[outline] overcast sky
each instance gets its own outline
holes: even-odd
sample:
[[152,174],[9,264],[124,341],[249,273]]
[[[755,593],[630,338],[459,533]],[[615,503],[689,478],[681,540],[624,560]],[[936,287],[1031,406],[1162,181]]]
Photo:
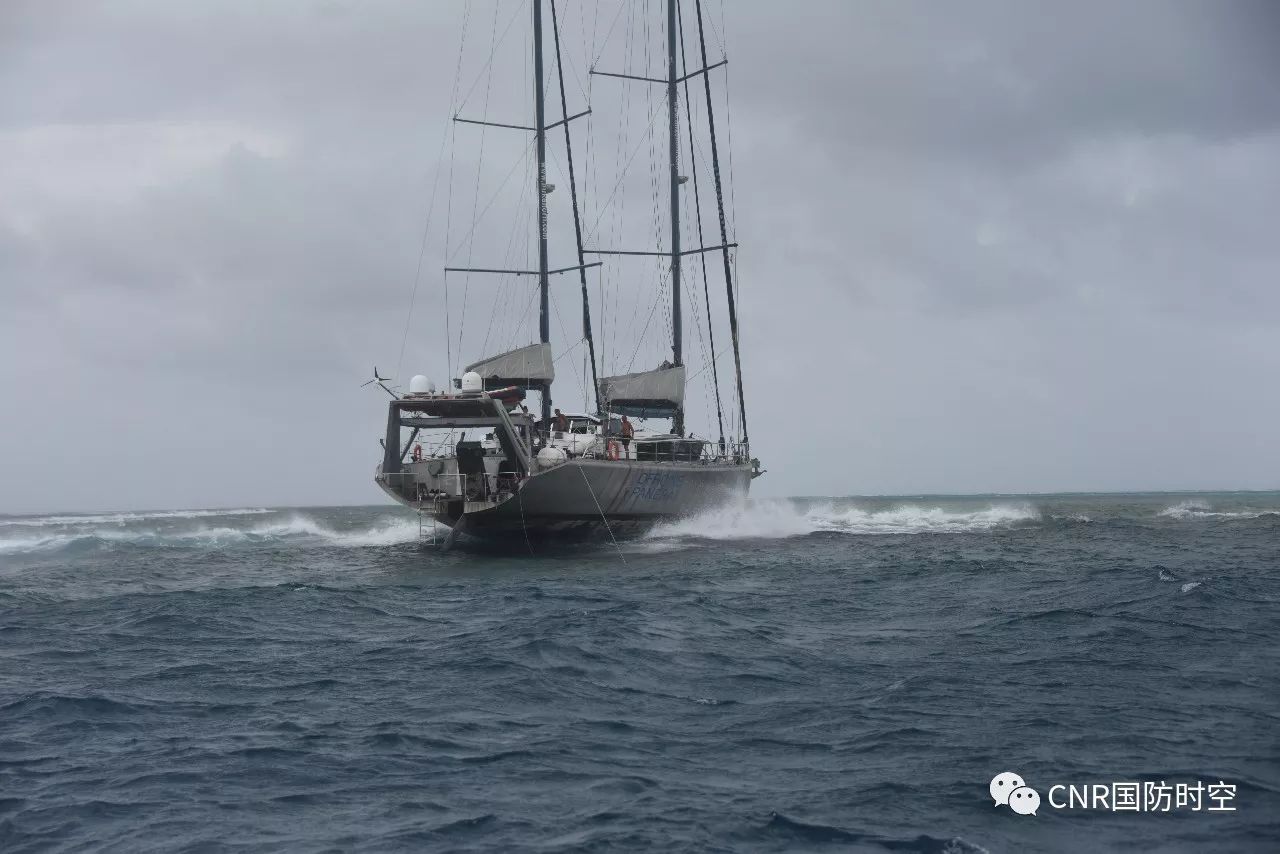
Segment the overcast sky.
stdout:
[[[1280,9],[1261,2],[746,2],[708,3],[727,49],[745,380],[754,451],[770,471],[755,488],[767,495],[1280,487]],[[526,123],[528,4],[314,1],[7,2],[0,12],[0,511],[385,502],[371,481],[386,412],[379,393],[357,387],[373,366],[445,380],[449,365],[480,358],[489,342],[528,343],[518,323],[495,333],[486,316],[508,284],[449,281],[470,292],[466,333],[443,348],[443,257],[455,249],[478,263],[507,259],[529,197],[500,194],[474,245],[459,239],[513,163],[500,132],[447,133],[464,13],[470,7],[462,89],[479,80],[465,110]],[[617,4],[565,3],[566,50],[579,55],[569,86],[572,111],[590,95],[593,166],[583,166],[589,220],[606,208],[619,132],[608,111],[629,86],[587,82],[584,66],[599,54],[602,70],[628,34],[647,8],[658,27],[660,3],[635,0],[605,41]],[[573,341],[577,280],[556,279],[558,353]],[[644,265],[613,268],[615,299],[657,293]],[[637,223],[652,206],[645,170],[614,199]],[[442,140],[457,139],[452,217],[445,219],[448,177],[437,179]],[[403,333],[433,187],[438,191],[407,342]],[[554,202],[568,202],[557,150]],[[492,85],[481,72],[492,47],[500,56]],[[606,348],[619,370],[630,355],[617,341]],[[626,312],[615,313],[611,335],[626,333]],[[572,226],[553,219],[556,241]]]

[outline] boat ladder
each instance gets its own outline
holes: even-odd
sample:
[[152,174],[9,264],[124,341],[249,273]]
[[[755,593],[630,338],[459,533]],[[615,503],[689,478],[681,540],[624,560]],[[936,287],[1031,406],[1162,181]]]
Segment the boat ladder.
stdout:
[[[423,502],[419,499],[417,507],[419,530],[418,538],[420,546],[435,546],[437,543],[438,531],[438,522],[434,514],[425,514],[423,508]],[[428,527],[426,523],[426,517],[430,515],[430,526]]]

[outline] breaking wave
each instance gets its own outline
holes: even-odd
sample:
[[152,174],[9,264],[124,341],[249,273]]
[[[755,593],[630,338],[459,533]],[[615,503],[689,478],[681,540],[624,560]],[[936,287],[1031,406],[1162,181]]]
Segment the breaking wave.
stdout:
[[1232,511],[1215,511],[1209,503],[1198,500],[1188,500],[1166,508],[1160,512],[1158,516],[1176,519],[1255,519],[1270,516],[1280,516],[1280,509],[1264,509],[1244,508]]
[[171,511],[127,512],[96,514],[17,517],[0,518],[0,527],[45,527],[71,525],[109,524],[123,525],[140,521],[155,520],[175,520],[210,517],[266,514],[277,512],[266,508],[239,508],[234,509],[176,510]]
[[796,537],[819,533],[876,534],[960,533],[990,530],[1038,520],[1040,514],[1029,504],[995,505],[969,511],[908,505],[872,510],[826,503],[803,506],[796,502],[784,500],[761,500],[724,507],[673,523],[659,525],[649,535],[649,539],[698,538],[719,540]]
[[[293,513],[277,519],[241,524],[180,526],[173,523],[213,516],[246,515],[250,516],[281,511],[245,510],[241,511],[180,511],[164,514],[106,514],[99,516],[46,517],[29,520],[25,529],[0,531],[0,555],[50,553],[73,549],[112,549],[126,546],[168,548],[214,548],[247,544],[267,544],[278,542],[307,546],[363,547],[393,545],[417,540],[418,521],[398,516],[381,520],[369,527],[342,529],[324,525],[304,513]],[[161,520],[168,521],[167,527],[155,524]]]

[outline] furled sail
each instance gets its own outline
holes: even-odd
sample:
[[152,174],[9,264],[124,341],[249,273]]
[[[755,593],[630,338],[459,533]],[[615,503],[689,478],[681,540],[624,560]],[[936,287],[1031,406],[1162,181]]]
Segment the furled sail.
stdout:
[[514,385],[526,388],[537,388],[554,380],[554,369],[551,345],[547,343],[537,343],[488,358],[467,366],[464,371],[478,373],[484,381],[485,388],[497,388]]
[[634,417],[646,418],[653,417],[660,418],[673,417],[683,404],[686,377],[685,366],[659,368],[655,370],[602,378],[599,382],[600,397],[607,411]]

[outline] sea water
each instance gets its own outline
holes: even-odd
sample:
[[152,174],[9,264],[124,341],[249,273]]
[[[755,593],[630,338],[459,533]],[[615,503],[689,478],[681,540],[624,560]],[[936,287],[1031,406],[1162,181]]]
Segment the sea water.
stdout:
[[[556,850],[869,851],[1280,850],[1280,494],[929,497],[753,501],[659,528],[642,540],[558,549],[420,546],[418,519],[396,508],[237,509],[0,517],[0,851]],[[1139,809],[1063,808],[1069,787],[1139,785]],[[1025,815],[992,799],[992,779],[1008,771],[1037,793],[1039,810]],[[1195,785],[1232,786],[1230,800],[1188,799]]]

